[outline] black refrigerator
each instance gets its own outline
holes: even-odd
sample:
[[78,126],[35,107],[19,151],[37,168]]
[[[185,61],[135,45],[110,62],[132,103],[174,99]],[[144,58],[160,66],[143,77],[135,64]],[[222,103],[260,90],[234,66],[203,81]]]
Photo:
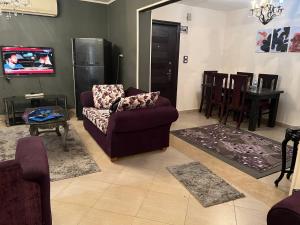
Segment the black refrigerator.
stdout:
[[82,105],[80,101],[80,94],[85,91],[91,91],[94,84],[103,84],[107,83],[112,75],[112,44],[108,41],[104,39],[98,38],[72,38],[73,52],[73,74],[74,78],[75,94],[76,114],[78,119],[82,119]]

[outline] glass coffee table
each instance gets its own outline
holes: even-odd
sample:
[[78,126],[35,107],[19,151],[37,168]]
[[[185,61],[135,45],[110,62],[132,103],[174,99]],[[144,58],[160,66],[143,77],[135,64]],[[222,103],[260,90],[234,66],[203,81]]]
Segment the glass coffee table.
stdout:
[[[37,109],[38,108],[27,108],[23,114],[23,118],[26,124],[30,126],[29,131],[31,136],[38,136],[43,133],[56,132],[56,133],[59,137],[62,136],[63,146],[64,144],[65,151],[67,151],[66,141],[69,130],[68,119],[68,115],[66,109],[63,108],[59,106],[47,106],[41,108],[45,109],[49,109],[56,113],[62,114],[64,116],[55,119],[47,120],[49,121],[38,122],[30,120],[29,121],[28,115],[33,111]],[[61,134],[59,128],[63,127],[64,131],[63,135]]]

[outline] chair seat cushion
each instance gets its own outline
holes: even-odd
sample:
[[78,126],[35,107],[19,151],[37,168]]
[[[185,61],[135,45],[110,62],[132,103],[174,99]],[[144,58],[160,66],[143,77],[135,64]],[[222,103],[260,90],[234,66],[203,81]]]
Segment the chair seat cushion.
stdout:
[[155,106],[156,101],[157,101],[160,94],[160,92],[152,92],[148,93],[143,93],[132,96],[126,97],[127,98],[122,98],[119,103],[116,111],[120,111],[119,112],[123,111],[127,111],[131,110],[136,109],[151,107]]
[[110,115],[109,110],[98,110],[100,109],[89,107],[91,108],[84,107],[83,110],[83,115],[95,125],[99,130],[105,134],[107,133],[107,129]]
[[114,101],[119,98],[125,96],[123,85],[94,85],[92,89],[93,94],[94,106],[99,109],[109,109]]

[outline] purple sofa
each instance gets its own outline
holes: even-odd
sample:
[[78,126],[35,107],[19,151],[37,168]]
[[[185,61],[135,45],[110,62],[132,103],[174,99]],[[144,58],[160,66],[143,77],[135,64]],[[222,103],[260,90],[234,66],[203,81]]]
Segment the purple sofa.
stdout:
[[[154,150],[163,149],[169,146],[169,133],[172,122],[176,121],[178,117],[178,112],[171,104],[169,100],[160,96],[157,101],[154,107],[120,112],[116,112],[110,115],[106,134],[100,131],[90,120],[85,117],[83,119],[83,124],[85,128],[111,159],[114,160],[117,158]],[[81,93],[81,102],[84,107],[94,107],[93,96],[92,91],[90,91]],[[134,88],[130,88],[125,91],[125,97],[143,93],[145,92]]]
[[50,190],[50,184],[48,160],[45,147],[40,137],[31,137],[27,138],[21,139],[18,142],[15,156],[15,160],[0,162],[0,225],[51,225]]
[[299,225],[300,223],[300,192],[296,192],[291,196],[285,199],[278,203],[274,206],[272,208],[269,212],[267,218],[267,224],[270,225]]

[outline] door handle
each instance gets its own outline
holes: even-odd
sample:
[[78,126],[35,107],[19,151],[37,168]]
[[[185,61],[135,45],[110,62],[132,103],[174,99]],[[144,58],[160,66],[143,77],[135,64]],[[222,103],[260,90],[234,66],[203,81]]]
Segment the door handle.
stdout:
[[168,69],[168,72],[166,74],[168,78],[168,81],[171,81],[172,75],[172,70],[170,69]]

